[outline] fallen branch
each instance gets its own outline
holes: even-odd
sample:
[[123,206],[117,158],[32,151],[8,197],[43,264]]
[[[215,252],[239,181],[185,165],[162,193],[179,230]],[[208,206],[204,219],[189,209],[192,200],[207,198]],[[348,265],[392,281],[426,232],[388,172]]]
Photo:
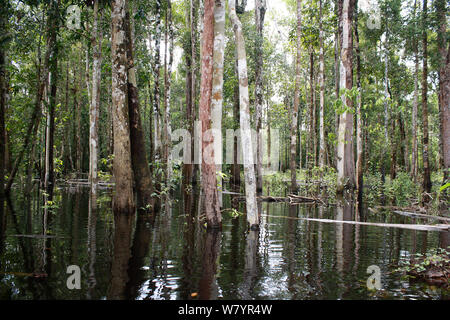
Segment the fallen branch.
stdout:
[[404,216],[421,218],[432,219],[443,221],[450,222],[450,218],[443,217],[437,216],[427,215],[418,213],[395,210],[394,213],[399,214]]
[[426,231],[450,231],[450,225],[441,225],[443,224],[435,225],[397,224],[381,223],[376,223],[353,221],[337,220],[325,219],[307,218],[303,218],[283,216],[263,215],[267,217],[282,218],[298,220],[303,220],[320,222],[325,223],[337,223],[358,225],[375,226],[379,227],[396,228],[415,230]]

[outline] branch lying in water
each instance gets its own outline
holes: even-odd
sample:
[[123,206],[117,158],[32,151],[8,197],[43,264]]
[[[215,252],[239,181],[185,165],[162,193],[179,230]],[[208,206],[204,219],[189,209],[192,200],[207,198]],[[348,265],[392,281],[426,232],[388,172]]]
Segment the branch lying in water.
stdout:
[[283,216],[263,215],[264,217],[282,218],[298,220],[303,220],[320,222],[325,223],[338,223],[358,225],[375,226],[379,227],[394,228],[408,229],[412,230],[429,231],[450,231],[450,225],[446,225],[440,224],[436,225],[400,224],[376,223],[353,221],[335,220],[327,219],[303,218]]

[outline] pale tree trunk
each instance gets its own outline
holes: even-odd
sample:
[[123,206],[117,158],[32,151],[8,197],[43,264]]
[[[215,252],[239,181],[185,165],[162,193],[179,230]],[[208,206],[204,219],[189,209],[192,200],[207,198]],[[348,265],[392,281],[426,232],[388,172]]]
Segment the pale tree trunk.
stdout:
[[[339,124],[338,147],[338,156],[337,169],[338,173],[337,190],[341,194],[345,187],[354,188],[355,184],[355,173],[353,149],[353,113],[346,110],[340,117]],[[342,26],[341,58],[340,75],[340,87],[351,91],[353,85],[352,72],[352,52],[353,48],[352,35],[352,21],[354,6],[354,0],[343,0],[341,16]],[[352,100],[342,95],[343,104],[350,110],[353,106]]]
[[[418,152],[417,129],[418,103],[418,77],[419,69],[418,46],[418,41],[415,36],[415,39],[413,40],[414,50],[414,59],[415,63],[414,78],[414,95],[412,115],[412,145],[411,168],[411,173],[415,183],[417,179],[418,167]],[[417,2],[415,0],[414,7],[414,17],[416,17]],[[417,24],[415,24],[415,29],[417,29]]]
[[153,68],[154,85],[153,106],[153,118],[154,122],[153,127],[154,149],[153,151],[154,157],[160,159],[161,153],[161,143],[160,108],[160,70],[161,66],[160,57],[161,27],[161,0],[156,0],[156,10],[155,19],[156,23],[155,40],[155,54]]
[[[388,72],[389,68],[388,53],[388,41],[389,35],[388,31],[388,27],[386,24],[385,37],[385,43],[384,54],[385,58],[384,65],[384,123],[384,135],[386,146],[386,150],[390,150],[392,155],[393,150],[389,136],[389,112],[390,108],[389,107],[390,103],[389,98],[390,98],[388,89],[389,83]],[[383,160],[383,178],[386,173],[387,169],[389,156],[389,152],[385,152]],[[392,166],[392,161],[391,164]]]
[[125,20],[124,25],[126,41],[126,46],[127,68],[128,72],[127,77],[127,97],[130,132],[130,145],[132,170],[134,173],[134,178],[137,196],[137,205],[140,210],[147,211],[152,211],[155,204],[152,198],[153,188],[152,180],[145,150],[145,144],[144,133],[142,127],[140,112],[139,96],[136,77],[136,66],[133,53],[133,40],[131,26],[131,19],[128,9],[127,3],[125,6]]
[[259,225],[257,209],[256,190],[256,184],[254,167],[252,141],[250,125],[250,118],[249,99],[248,86],[247,63],[244,38],[243,35],[241,22],[237,16],[235,0],[229,0],[229,16],[232,23],[235,35],[238,65],[238,66],[240,101],[240,114],[241,136],[241,144],[244,161],[245,188],[246,196],[247,219],[252,229],[257,228]]
[[[296,175],[297,139],[298,117],[300,98],[301,65],[301,17],[301,13],[302,5],[301,0],[297,0],[297,5],[296,18],[297,16],[296,34],[297,38],[296,43],[296,74],[295,83],[294,102],[293,106],[291,123],[290,132],[290,160],[291,182],[291,187],[293,192],[297,192],[298,190]],[[300,162],[301,164],[301,157]]]
[[[335,0],[335,13],[338,18],[337,23],[334,40],[334,53],[335,57],[334,61],[335,83],[335,96],[336,100],[340,99],[340,57],[342,30],[341,20],[342,18],[342,1]],[[336,109],[335,112],[335,130],[336,138],[340,137],[339,136],[339,125],[340,117]],[[334,166],[337,170],[338,156],[338,146],[336,142],[334,149]]]
[[[238,155],[238,136],[234,136],[233,147],[233,153],[232,176],[231,182],[232,186],[232,192],[240,192],[240,187],[241,183],[240,176],[240,167]],[[239,83],[236,83],[234,88],[233,99],[233,128],[235,131],[239,129],[240,118],[239,109],[240,111],[239,92]],[[238,78],[238,62],[236,57],[235,62],[235,73]]]
[[213,58],[214,36],[214,0],[205,0],[204,9],[203,37],[202,44],[201,85],[199,111],[200,109],[200,117],[202,128],[202,172],[201,177],[204,200],[203,206],[205,211],[208,228],[220,228],[222,220],[218,196],[216,174],[216,170],[214,160],[214,137],[211,132],[211,99],[213,82]]
[[98,137],[100,102],[101,76],[101,65],[102,61],[101,52],[101,41],[102,43],[101,29],[99,26],[99,0],[95,0],[94,5],[93,34],[92,32],[93,63],[92,100],[90,107],[90,132],[89,149],[90,153],[89,170],[89,179],[91,186],[92,200],[92,204],[95,208],[96,204],[95,196],[97,192],[98,174],[98,167],[97,169],[99,142]]
[[[423,5],[422,20],[423,26],[422,24],[423,58],[423,64],[422,87],[422,111],[423,133],[423,171],[424,169],[423,178],[423,188],[424,192],[430,193],[432,185],[431,184],[431,179],[429,159],[429,148],[430,150],[429,141],[428,114],[428,55],[427,48],[428,44],[427,37],[427,0],[424,0]],[[424,202],[427,202],[429,199],[428,195],[424,198]]]
[[320,97],[320,111],[319,134],[320,138],[319,161],[319,165],[322,169],[325,165],[325,159],[326,155],[325,148],[325,139],[324,120],[325,112],[324,108],[325,102],[325,91],[324,78],[325,74],[324,67],[324,62],[323,25],[322,21],[323,17],[323,13],[322,12],[323,8],[322,0],[319,0],[319,20],[320,18],[319,27],[319,47],[320,45],[319,54],[319,75]]
[[[168,6],[166,14],[165,31],[165,46],[164,69],[164,86],[165,90],[164,95],[165,104],[164,117],[164,161],[166,165],[166,183],[169,183],[172,175],[172,167],[170,151],[171,141],[170,106],[171,92],[171,79],[173,59],[173,39],[172,16],[172,11],[171,2],[172,1],[168,0],[167,5]],[[167,64],[167,59],[169,56],[169,61]]]
[[314,92],[314,50],[311,45],[309,49],[310,59],[310,94],[309,117],[309,147],[308,151],[309,157],[309,161],[307,165],[308,171],[308,177],[311,177],[315,159],[314,155],[315,151],[315,141],[314,143],[315,138],[314,121],[315,123]]
[[357,155],[356,164],[356,186],[358,194],[358,200],[362,200],[363,184],[363,140],[362,125],[363,121],[362,116],[362,99],[361,76],[361,60],[359,43],[358,22],[358,10],[359,9],[355,8],[355,12],[354,29],[356,42],[355,45],[356,49],[357,71],[357,90],[358,88],[357,107],[356,113],[357,119],[357,132],[356,134],[357,150],[356,157]]
[[442,155],[443,159],[444,180],[444,184],[448,182],[450,178],[450,43],[447,42],[446,35],[447,28],[446,15],[447,9],[445,1],[441,0],[435,1],[438,14],[439,31],[438,32],[438,44],[440,56],[439,82],[441,130]]
[[261,194],[263,190],[263,178],[262,163],[263,159],[262,138],[262,119],[263,97],[263,47],[264,39],[263,34],[264,20],[266,9],[266,0],[255,0],[255,22],[257,34],[256,48],[256,60],[257,58],[255,73],[255,121],[257,137],[256,173],[257,183],[257,193]]
[[129,114],[127,100],[127,56],[126,52],[127,48],[125,30],[126,0],[113,0],[111,12],[112,24],[112,99],[113,113],[114,135],[114,167],[115,189],[113,204],[113,208],[114,212],[125,214],[131,214],[135,212],[135,207],[133,189],[133,175],[131,159],[130,133],[129,122]]
[[222,119],[223,97],[223,85],[225,38],[225,0],[215,0],[214,22],[214,42],[213,65],[213,75],[212,98],[211,110],[212,122],[212,128],[214,131],[214,151],[217,177],[219,186],[218,192],[220,207],[222,207],[222,200],[223,180],[221,175],[222,169],[222,140]]

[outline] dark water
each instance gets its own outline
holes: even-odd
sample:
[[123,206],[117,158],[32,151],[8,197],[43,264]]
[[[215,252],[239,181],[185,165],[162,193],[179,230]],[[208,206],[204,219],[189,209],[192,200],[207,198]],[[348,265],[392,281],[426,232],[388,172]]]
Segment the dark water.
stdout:
[[[284,218],[289,217],[308,217],[344,220],[360,220],[395,223],[412,223],[410,218],[380,215],[374,216],[368,213],[357,214],[352,202],[343,202],[333,206],[323,207],[310,204],[292,206],[282,203],[263,203],[261,231],[246,233],[245,217],[233,219],[228,212],[224,212],[223,230],[219,232],[206,232],[202,226],[191,218],[199,216],[181,200],[172,202],[171,208],[163,211],[154,224],[143,216],[114,216],[111,210],[111,196],[107,191],[99,194],[97,210],[91,210],[87,190],[63,189],[56,190],[53,208],[43,208],[42,196],[35,193],[27,199],[18,189],[0,214],[0,299],[448,299],[450,295],[448,291],[422,283],[409,282],[392,273],[400,257],[407,257],[414,253],[424,253],[429,249],[450,245],[448,233],[432,232],[342,224],[332,224]],[[369,265],[378,265],[381,270],[382,290],[375,293],[367,289],[366,281],[369,276],[366,272]],[[78,265],[81,269],[81,289],[68,290],[66,283],[69,276],[66,272],[68,265]],[[48,234],[47,238],[35,238],[19,236]],[[224,196],[225,207],[231,207],[231,198]]]

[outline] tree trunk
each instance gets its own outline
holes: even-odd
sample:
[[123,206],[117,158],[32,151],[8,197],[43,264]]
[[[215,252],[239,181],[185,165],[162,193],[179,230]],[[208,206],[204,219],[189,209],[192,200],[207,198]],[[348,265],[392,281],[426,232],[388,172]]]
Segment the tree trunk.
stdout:
[[[422,90],[422,111],[423,133],[423,171],[424,169],[423,178],[423,190],[428,193],[432,192],[431,191],[431,179],[429,159],[429,139],[428,116],[428,55],[427,48],[428,44],[427,37],[427,0],[424,0],[423,5],[422,22],[423,60]],[[424,202],[429,201],[428,197],[425,197]]]
[[213,59],[214,37],[214,0],[205,0],[204,9],[203,41],[202,46],[201,90],[200,103],[200,117],[202,128],[202,175],[201,173],[203,196],[204,194],[204,207],[208,228],[220,228],[222,220],[218,196],[216,174],[216,170],[214,160],[214,137],[211,131],[211,99],[213,82]]
[[214,41],[213,64],[213,71],[212,102],[211,106],[212,128],[214,131],[214,151],[217,177],[219,186],[218,194],[220,207],[222,207],[222,200],[223,180],[221,175],[222,169],[222,148],[222,119],[223,97],[223,85],[225,38],[225,0],[215,0],[215,6],[214,17],[215,21],[214,28]]
[[[6,94],[6,61],[5,47],[3,43],[0,47],[0,206],[3,210],[4,182],[5,170],[5,133],[6,129],[5,124]],[[2,7],[0,10],[0,30],[6,30],[6,21],[7,23],[6,9]],[[0,217],[3,219],[3,216]]]
[[324,121],[325,113],[325,88],[324,79],[325,75],[324,64],[323,29],[323,25],[322,21],[323,17],[323,12],[322,14],[323,7],[322,0],[320,0],[319,3],[319,47],[319,75],[320,97],[320,107],[319,134],[320,138],[319,161],[319,165],[322,169],[325,165],[325,158],[326,158]]
[[354,29],[356,42],[355,45],[356,49],[357,73],[357,87],[358,91],[356,115],[357,119],[357,131],[356,136],[357,148],[356,171],[356,186],[358,194],[358,200],[361,201],[362,199],[363,185],[363,138],[362,127],[363,129],[362,121],[363,123],[362,114],[362,99],[361,76],[361,62],[359,42],[358,23],[358,10],[356,7],[355,12]]
[[447,22],[446,17],[447,9],[445,0],[439,0],[435,2],[437,10],[439,27],[438,36],[438,42],[437,40],[440,55],[439,84],[441,132],[442,153],[443,161],[444,178],[443,182],[444,184],[449,181],[450,177],[450,43],[447,42],[446,35]]
[[129,118],[129,112],[127,102],[127,46],[125,32],[126,0],[113,0],[111,13],[112,23],[112,98],[113,113],[114,133],[114,167],[115,191],[113,203],[113,208],[114,212],[124,214],[130,214],[134,213],[135,209],[133,189],[133,175],[131,157]]
[[249,101],[248,86],[247,65],[247,61],[244,38],[243,35],[241,22],[236,14],[236,9],[235,0],[229,0],[229,15],[234,29],[237,55],[239,80],[240,104],[241,145],[243,154],[244,162],[245,189],[246,195],[247,218],[251,229],[257,228],[259,225],[257,209],[256,192],[256,185],[254,167],[252,141],[250,125],[250,116]]
[[[233,148],[233,153],[232,176],[231,180],[232,188],[232,192],[240,192],[240,183],[241,185],[240,176],[240,167],[238,153],[238,137],[234,135]],[[239,112],[240,108],[239,95],[239,83],[236,83],[234,88],[233,109],[233,118],[234,124],[233,128],[235,131],[239,129],[240,118],[240,114]],[[235,73],[238,78],[238,66],[237,68],[238,62],[236,58],[235,65]]]
[[[349,111],[353,108],[352,100],[343,95],[342,96],[343,103],[349,110],[344,111],[340,118],[339,124],[338,147],[338,158],[337,169],[338,173],[337,190],[341,194],[345,187],[353,189],[355,185],[355,171],[354,164],[353,141],[353,113]],[[351,90],[353,85],[352,68],[352,52],[353,48],[352,37],[352,20],[354,8],[354,0],[344,0],[343,3],[341,16],[342,24],[341,61],[340,74],[340,88]]]
[[266,0],[255,0],[255,22],[257,35],[256,48],[256,60],[257,58],[255,69],[255,123],[257,136],[256,175],[257,181],[256,186],[258,195],[262,193],[263,183],[262,163],[263,159],[262,138],[261,136],[262,122],[263,94],[263,50],[264,39],[263,34],[264,20],[266,9]]
[[[172,168],[170,152],[171,140],[170,108],[171,90],[171,80],[173,57],[173,40],[172,17],[172,12],[171,1],[169,0],[167,2],[167,6],[165,24],[165,44],[164,67],[164,107],[165,105],[164,114],[164,143],[163,156],[166,169],[165,179],[167,184],[170,182],[172,174]],[[169,53],[168,50],[169,45],[170,46]],[[168,60],[168,55],[169,57],[169,63]]]
[[308,172],[308,177],[311,177],[312,171],[314,164],[315,159],[314,155],[315,147],[314,149],[315,141],[314,143],[315,137],[315,128],[314,121],[315,123],[314,92],[314,50],[311,45],[310,50],[310,60],[309,58],[310,64],[310,94],[309,117],[309,147],[308,151],[309,157],[309,163],[307,164]]
[[[186,116],[188,128],[190,135],[190,144],[191,148],[189,154],[189,159],[188,163],[183,163],[183,185],[184,193],[187,197],[190,189],[189,187],[192,183],[192,175],[193,167],[192,163],[193,147],[193,138],[194,134],[193,128],[194,124],[193,117],[193,74],[193,68],[192,43],[191,35],[189,32],[189,41],[186,41],[184,47],[186,67],[186,84],[185,88],[186,104]],[[187,25],[191,27],[191,13],[190,15],[191,8],[189,8],[189,14],[186,15]]]
[[50,200],[52,199],[53,188],[54,184],[54,139],[55,119],[56,97],[58,74],[58,60],[57,58],[58,54],[57,43],[56,43],[58,23],[58,15],[59,0],[55,1],[52,1],[49,13],[49,21],[48,40],[47,38],[50,55],[48,67],[49,76],[48,74],[48,87],[49,91],[48,96],[47,124],[46,131],[45,166],[45,175],[44,186]]
[[160,159],[161,153],[161,139],[160,116],[160,71],[161,67],[160,56],[161,26],[161,0],[156,0],[156,10],[155,19],[156,23],[155,40],[155,54],[153,68],[154,86],[153,105],[154,115],[153,113],[154,127],[153,135],[154,139],[154,150],[153,150],[155,159]]
[[[415,36],[413,41],[414,49],[414,59],[415,63],[414,78],[414,97],[412,115],[412,142],[411,165],[411,173],[413,177],[415,183],[416,183],[418,170],[418,152],[417,129],[418,105],[418,77],[419,69],[418,46],[418,41]],[[414,6],[414,18],[416,17],[417,1],[415,1]],[[417,29],[417,22],[415,25],[415,29]]]
[[294,101],[292,113],[292,117],[290,131],[290,160],[291,182],[291,187],[293,192],[297,192],[298,188],[296,176],[296,171],[297,167],[296,163],[297,153],[297,138],[298,122],[298,118],[300,99],[301,64],[301,15],[302,5],[301,0],[297,0],[297,7],[296,16],[297,20],[296,29],[296,34],[297,38],[296,43],[296,75],[295,82]]
[[[101,29],[98,22],[99,4],[99,0],[95,0],[94,5],[94,15],[92,39],[93,57],[93,67],[92,96],[92,101],[90,105],[90,138],[89,149],[90,153],[89,170],[89,179],[91,187],[91,191],[92,195],[95,195],[97,191],[98,175],[97,162],[98,164],[98,152],[99,146],[98,131],[99,123],[100,101],[101,77],[101,65],[102,61],[101,52],[101,41],[102,43]],[[95,208],[96,204],[95,197],[93,197],[92,204]]]
[[125,6],[125,20],[124,25],[126,41],[126,46],[127,68],[128,72],[127,77],[127,94],[128,111],[130,127],[130,141],[132,169],[134,173],[134,178],[137,196],[137,208],[149,211],[153,209],[154,203],[152,198],[153,188],[152,179],[147,160],[147,155],[145,151],[145,144],[144,133],[142,127],[140,112],[139,96],[136,77],[136,66],[133,53],[133,42],[131,30],[130,16],[127,3]]

